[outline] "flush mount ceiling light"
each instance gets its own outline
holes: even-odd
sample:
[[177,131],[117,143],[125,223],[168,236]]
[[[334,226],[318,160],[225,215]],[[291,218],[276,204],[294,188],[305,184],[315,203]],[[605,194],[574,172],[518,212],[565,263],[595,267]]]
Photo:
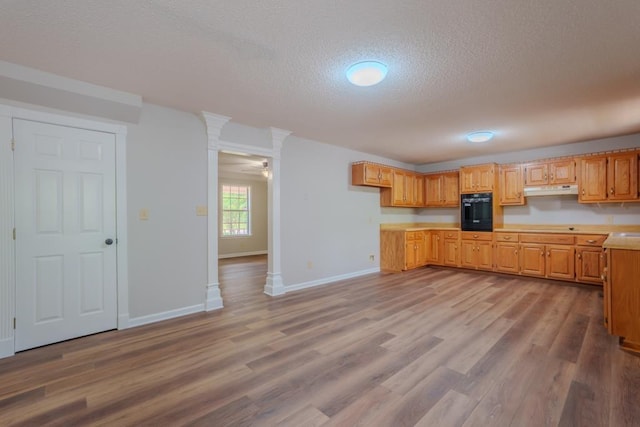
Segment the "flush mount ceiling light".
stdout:
[[494,134],[493,132],[489,131],[478,131],[476,132],[468,133],[466,137],[469,142],[476,142],[476,143],[489,141],[489,140],[493,138]]
[[379,83],[386,77],[388,69],[386,65],[377,61],[364,61],[353,64],[349,67],[346,72],[347,79],[353,84],[357,86],[371,86]]

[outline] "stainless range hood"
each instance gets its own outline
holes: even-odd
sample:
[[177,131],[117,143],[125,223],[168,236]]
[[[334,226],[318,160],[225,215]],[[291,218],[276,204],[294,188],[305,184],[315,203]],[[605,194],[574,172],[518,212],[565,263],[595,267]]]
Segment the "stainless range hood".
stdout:
[[560,195],[578,195],[578,189],[577,185],[573,184],[571,185],[558,185],[550,186],[528,187],[524,187],[524,193],[525,197],[543,196]]

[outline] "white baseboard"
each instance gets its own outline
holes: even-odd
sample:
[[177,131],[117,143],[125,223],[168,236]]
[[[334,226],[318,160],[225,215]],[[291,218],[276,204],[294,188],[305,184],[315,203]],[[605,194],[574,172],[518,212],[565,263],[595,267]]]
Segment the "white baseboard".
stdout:
[[204,304],[198,304],[193,306],[176,309],[154,314],[129,319],[128,326],[130,328],[144,325],[161,321],[183,316],[200,312],[204,312]]
[[12,337],[13,338],[4,339],[0,340],[0,359],[12,356],[15,354],[14,349],[14,338]]
[[261,251],[241,252],[237,253],[223,254],[219,254],[218,258],[220,259],[231,258],[249,256],[259,255],[263,255],[268,254],[268,250],[263,250]]
[[130,327],[130,323],[129,314],[127,313],[125,314],[118,314],[117,323],[117,329],[120,330],[126,329]]
[[301,283],[292,285],[286,285],[286,293],[290,292],[323,285],[339,281],[357,277],[369,274],[379,273],[381,268],[377,267],[371,269],[354,272],[345,274]]

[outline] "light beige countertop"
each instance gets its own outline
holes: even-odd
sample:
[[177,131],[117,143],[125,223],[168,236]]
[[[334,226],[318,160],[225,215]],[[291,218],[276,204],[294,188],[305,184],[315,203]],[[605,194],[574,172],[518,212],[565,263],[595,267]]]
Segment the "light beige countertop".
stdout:
[[603,248],[615,249],[640,250],[640,233],[626,232],[615,232],[610,234],[603,244]]
[[[640,233],[640,225],[553,225],[509,224],[499,228],[495,228],[493,232],[532,233],[598,234],[606,235],[612,233]],[[447,223],[389,223],[380,225],[380,230],[409,231],[437,230],[454,231],[460,231],[461,229],[457,224]]]

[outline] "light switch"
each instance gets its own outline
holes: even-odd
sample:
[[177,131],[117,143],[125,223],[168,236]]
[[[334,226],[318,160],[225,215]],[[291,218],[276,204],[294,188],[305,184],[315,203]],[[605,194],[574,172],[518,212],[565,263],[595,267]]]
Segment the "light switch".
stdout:
[[141,208],[139,212],[139,219],[142,220],[148,220],[149,218],[149,213],[147,208]]
[[199,216],[207,216],[208,214],[208,207],[206,206],[198,205],[200,206],[196,206],[196,215]]

